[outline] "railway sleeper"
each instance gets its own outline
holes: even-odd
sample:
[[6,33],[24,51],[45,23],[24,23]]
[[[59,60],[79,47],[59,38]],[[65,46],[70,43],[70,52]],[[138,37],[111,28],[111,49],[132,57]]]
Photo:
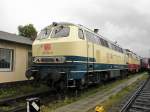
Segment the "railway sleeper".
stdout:
[[147,111],[150,111],[150,107],[141,106],[137,105],[135,105],[135,104],[130,107],[138,109],[141,110],[143,110],[143,112],[145,111],[149,112]]
[[137,102],[148,103],[150,102],[150,100],[144,99],[136,99]]
[[128,112],[143,112],[143,110],[139,110],[134,108],[130,108]]
[[150,98],[150,95],[144,94],[143,94],[139,96]]
[[139,98],[144,99],[150,99],[150,97],[142,96],[138,96]]
[[144,92],[139,95],[146,95],[150,96],[150,93],[146,92],[148,93],[144,93]]
[[150,107],[150,103],[146,103],[134,101],[136,102],[133,104],[146,107]]
[[150,88],[146,89],[142,89],[144,90],[140,93],[149,93],[150,95]]

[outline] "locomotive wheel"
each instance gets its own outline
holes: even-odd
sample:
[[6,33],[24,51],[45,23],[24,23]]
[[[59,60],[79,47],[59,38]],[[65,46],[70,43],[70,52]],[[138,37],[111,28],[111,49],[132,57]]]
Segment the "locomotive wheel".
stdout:
[[50,78],[47,82],[47,84],[50,88],[54,89],[54,83]]
[[65,82],[64,81],[60,81],[60,85],[59,83],[60,87],[60,88],[62,91],[65,87]]
[[40,86],[40,79],[39,74],[35,74],[34,77],[33,82],[33,86],[38,87]]
[[59,91],[61,91],[65,89],[66,87],[65,82],[63,80],[59,80],[61,81],[56,82],[54,86],[54,88],[55,88]]
[[66,91],[67,91],[65,83],[63,80],[59,80],[61,81],[57,82],[54,88],[56,89],[57,93],[61,95],[61,97],[65,97]]

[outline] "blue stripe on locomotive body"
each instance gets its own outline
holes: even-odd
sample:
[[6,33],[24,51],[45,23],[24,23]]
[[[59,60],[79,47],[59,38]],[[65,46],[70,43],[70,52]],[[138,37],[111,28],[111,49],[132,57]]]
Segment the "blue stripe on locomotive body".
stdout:
[[95,58],[86,57],[78,56],[65,56],[67,62],[68,61],[87,61],[87,58],[89,62],[93,62],[94,61],[95,62],[96,61]]
[[[105,64],[99,63],[95,63],[93,68],[91,67],[92,68],[87,71],[87,67],[87,63],[83,63],[75,62],[71,64],[74,64],[76,67],[76,69],[72,69],[70,73],[69,78],[74,79],[82,79],[87,72],[96,72],[104,71],[119,70],[123,70],[128,69],[128,66],[126,65],[110,64]],[[89,64],[88,65],[94,65],[91,63]]]
[[[44,63],[38,64],[34,64],[33,67],[36,67],[42,74],[46,73],[45,74],[49,71],[53,71],[54,70],[58,72],[64,72],[68,73],[68,79],[82,79],[85,75],[87,72],[91,72],[95,71],[94,72],[100,71],[121,70],[126,69],[129,67],[126,65],[112,64],[96,63],[94,63],[93,65],[92,60],[96,60],[92,58],[89,58],[88,65],[87,63],[87,57],[73,56],[65,56],[66,60],[66,62],[64,63],[48,63],[42,64]],[[87,67],[89,68],[87,71]],[[89,66],[91,65],[92,67]]]

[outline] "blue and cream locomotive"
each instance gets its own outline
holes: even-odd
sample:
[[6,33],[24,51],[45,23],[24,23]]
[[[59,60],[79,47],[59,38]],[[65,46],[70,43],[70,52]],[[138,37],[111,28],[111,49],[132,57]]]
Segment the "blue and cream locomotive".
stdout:
[[33,66],[26,71],[26,77],[30,78],[33,77],[35,81],[40,81],[45,83],[51,87],[57,87],[62,89],[66,87],[74,87],[81,88],[87,86],[91,84],[99,83],[102,81],[121,76],[126,76],[128,69],[127,60],[127,56],[126,51],[116,44],[106,39],[97,33],[81,25],[77,25],[70,23],[60,23],[54,23],[49,26],[45,27],[39,34],[34,42],[32,47],[33,57]]

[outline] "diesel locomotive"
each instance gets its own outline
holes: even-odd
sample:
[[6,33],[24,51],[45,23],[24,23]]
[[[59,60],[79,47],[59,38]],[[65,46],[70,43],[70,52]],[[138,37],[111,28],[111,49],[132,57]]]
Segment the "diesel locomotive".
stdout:
[[128,72],[131,73],[135,73],[140,71],[141,69],[141,64],[140,57],[136,54],[128,49],[126,49],[126,52],[128,56],[128,63],[127,61],[128,65]]
[[[45,83],[51,87],[62,89],[67,88],[82,88],[92,84],[97,84],[109,79],[117,77],[123,77],[127,75],[129,68],[130,67],[133,59],[140,60],[136,57],[128,58],[132,52],[128,52],[124,49],[115,43],[110,41],[97,33],[97,30],[91,30],[81,25],[77,25],[75,24],[62,22],[58,23],[55,22],[50,25],[41,30],[41,31],[33,43],[32,50],[33,54],[33,64],[26,72],[26,77],[29,78],[33,77],[35,81]],[[134,61],[138,66],[139,62]]]

